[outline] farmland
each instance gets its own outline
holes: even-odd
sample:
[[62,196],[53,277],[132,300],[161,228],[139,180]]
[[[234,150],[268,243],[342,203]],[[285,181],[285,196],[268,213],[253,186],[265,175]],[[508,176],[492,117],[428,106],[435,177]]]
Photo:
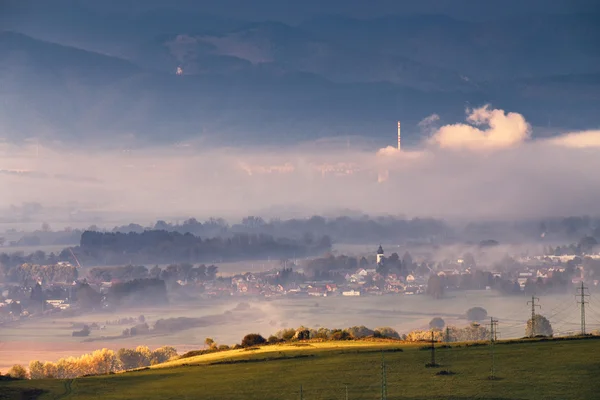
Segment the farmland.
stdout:
[[[460,344],[436,350],[439,368],[425,368],[431,354],[420,345],[411,345],[395,342],[375,342],[361,341],[288,344],[262,347],[257,349],[229,351],[179,360],[144,370],[113,375],[82,378],[67,381],[51,380],[1,382],[4,398],[16,397],[27,391],[32,396],[39,394],[39,399],[69,398],[90,399],[101,397],[107,399],[300,399],[300,386],[304,399],[344,399],[347,387],[349,399],[381,399],[382,359],[385,364],[387,399],[592,399],[600,397],[597,377],[600,372],[600,362],[597,356],[600,340],[535,341],[520,343],[499,343],[494,347],[497,380],[489,380],[491,365],[491,347],[486,345]],[[450,370],[453,375],[438,375],[441,370]]]

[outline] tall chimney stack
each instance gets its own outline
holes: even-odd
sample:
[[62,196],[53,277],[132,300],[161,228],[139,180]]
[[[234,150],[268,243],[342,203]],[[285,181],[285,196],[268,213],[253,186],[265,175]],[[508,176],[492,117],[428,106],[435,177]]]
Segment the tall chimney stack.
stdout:
[[398,137],[397,149],[400,151],[401,149],[401,124],[399,120],[397,123],[398,133],[397,131]]

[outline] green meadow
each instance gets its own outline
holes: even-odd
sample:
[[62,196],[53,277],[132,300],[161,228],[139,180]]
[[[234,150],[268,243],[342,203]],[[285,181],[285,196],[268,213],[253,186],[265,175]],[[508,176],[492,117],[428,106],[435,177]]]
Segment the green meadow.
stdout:
[[[274,345],[251,349],[233,350],[176,360],[147,369],[103,376],[87,377],[70,380],[33,380],[0,382],[0,399],[24,398],[35,399],[298,399],[346,399],[375,399],[381,399],[383,389],[389,399],[600,399],[600,340],[588,339],[512,342],[498,342],[493,348],[487,344],[454,344],[449,348],[438,347],[435,352],[436,361],[441,366],[432,368],[425,366],[432,358],[426,343],[416,345],[399,342],[357,341]],[[493,351],[496,379],[490,379]]]

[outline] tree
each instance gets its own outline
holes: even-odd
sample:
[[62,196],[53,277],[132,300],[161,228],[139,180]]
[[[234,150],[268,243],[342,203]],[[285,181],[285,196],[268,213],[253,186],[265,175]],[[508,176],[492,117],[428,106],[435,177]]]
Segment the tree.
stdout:
[[395,338],[399,339],[401,337],[400,336],[397,331],[390,327],[379,327],[381,328],[376,328],[375,332],[378,332],[381,337]]
[[216,344],[214,340],[212,338],[208,337],[207,337],[204,342],[207,347],[212,348],[216,346]]
[[434,329],[439,330],[443,329],[445,326],[445,321],[440,317],[434,317],[429,323],[429,325],[430,329]]
[[474,307],[467,310],[466,314],[466,318],[470,321],[481,321],[487,318],[487,312],[484,308],[480,307]]
[[582,254],[590,254],[594,251],[594,247],[598,246],[598,242],[597,241],[594,237],[590,236],[586,236],[580,240],[578,244],[579,252]]
[[300,340],[306,340],[310,339],[310,330],[304,327],[301,327],[297,329],[293,339]]
[[22,365],[16,364],[15,364],[8,370],[7,375],[15,379],[27,379],[28,375],[26,370]]
[[35,360],[36,361],[31,361],[29,365],[30,378],[33,379],[41,379],[45,377],[44,370],[44,365],[42,362]]
[[241,346],[245,347],[250,347],[260,345],[266,343],[266,339],[259,334],[253,333],[249,334],[247,334],[242,340]]
[[553,329],[548,319],[541,315],[537,314],[534,316],[533,325],[532,323],[532,319],[528,319],[526,330],[526,337],[545,336],[553,336]]
[[434,298],[437,299],[441,298],[443,295],[444,289],[443,285],[442,278],[436,274],[434,274],[429,277],[427,288],[427,293]]
[[360,338],[370,336],[374,334],[374,331],[364,326],[355,326],[347,329],[348,332],[355,338]]
[[165,346],[160,348],[155,349],[152,353],[151,361],[151,365],[153,365],[165,362],[177,356],[177,352],[176,349],[170,346]]

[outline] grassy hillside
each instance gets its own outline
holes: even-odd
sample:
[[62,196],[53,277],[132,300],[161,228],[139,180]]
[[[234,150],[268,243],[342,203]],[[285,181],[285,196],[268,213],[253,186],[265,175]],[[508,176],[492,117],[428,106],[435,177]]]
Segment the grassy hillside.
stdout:
[[[65,381],[52,380],[0,382],[0,398],[20,398],[24,391],[29,391],[29,398],[35,398],[39,394],[33,389],[44,390],[39,399],[274,399],[300,399],[300,384],[305,399],[344,399],[347,384],[349,399],[381,399],[382,354],[385,361],[388,399],[589,399],[600,398],[600,382],[597,378],[600,373],[600,340],[569,340],[565,341],[537,341],[522,343],[500,343],[495,346],[496,371],[499,379],[490,381],[491,354],[489,346],[458,345],[449,349],[437,349],[436,356],[442,368],[425,368],[431,353],[420,346],[380,342],[338,342],[269,346],[254,350],[237,350],[183,359],[144,370],[107,376],[91,377]],[[455,375],[445,376],[437,375],[440,370],[451,370]]]

